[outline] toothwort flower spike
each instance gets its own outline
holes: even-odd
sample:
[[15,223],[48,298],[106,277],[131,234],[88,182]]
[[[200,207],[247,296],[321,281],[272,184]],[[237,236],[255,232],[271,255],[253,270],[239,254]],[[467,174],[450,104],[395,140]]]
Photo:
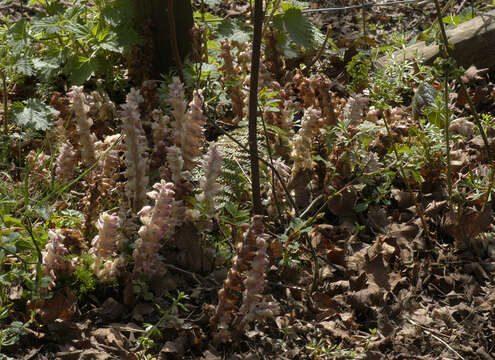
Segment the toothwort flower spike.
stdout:
[[142,126],[139,108],[139,104],[143,99],[138,90],[132,89],[127,98],[127,103],[122,105],[119,115],[122,119],[125,138],[124,142],[126,147],[125,156],[125,162],[127,166],[126,173],[128,181],[127,186],[127,192],[132,204],[132,209],[136,212],[144,205],[146,197],[146,188],[148,184],[148,168],[147,141]]
[[77,124],[79,139],[79,143],[81,147],[81,159],[84,165],[88,166],[96,160],[95,149],[96,136],[90,132],[90,129],[93,124],[93,120],[88,116],[89,106],[84,102],[86,101],[82,86],[73,86],[68,94],[67,94],[71,100],[72,104],[72,109]]
[[223,159],[220,153],[215,145],[213,145],[209,153],[204,157],[203,166],[205,170],[205,175],[203,179],[201,179],[200,184],[203,192],[198,196],[198,200],[202,201],[208,204],[209,215],[213,214],[215,207],[215,197],[219,194],[221,189],[219,183],[218,185],[217,180],[220,175],[222,171],[222,165]]
[[145,274],[150,276],[163,274],[165,270],[164,264],[158,259],[158,252],[162,245],[162,241],[172,235],[179,220],[174,218],[174,214],[173,207],[178,205],[174,198],[175,195],[173,183],[167,183],[163,180],[159,183],[157,183],[153,186],[154,190],[146,194],[155,201],[155,206],[144,206],[138,214],[141,219],[142,225],[138,232],[139,238],[136,242],[136,248],[133,253],[133,256],[135,261],[134,272],[140,274]]

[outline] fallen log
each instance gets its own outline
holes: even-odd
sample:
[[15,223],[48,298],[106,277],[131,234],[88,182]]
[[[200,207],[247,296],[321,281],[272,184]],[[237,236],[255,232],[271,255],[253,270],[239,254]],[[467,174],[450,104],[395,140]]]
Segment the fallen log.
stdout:
[[[495,9],[484,14],[478,16],[454,28],[446,31],[449,42],[453,47],[453,54],[456,59],[458,64],[467,68],[472,65],[474,65],[479,68],[486,68],[495,69]],[[393,52],[393,57],[397,61],[420,59],[427,64],[432,64],[434,60],[439,54],[439,46],[432,44],[428,45],[423,41],[404,49]],[[388,56],[378,59],[378,64],[382,66],[393,60]]]

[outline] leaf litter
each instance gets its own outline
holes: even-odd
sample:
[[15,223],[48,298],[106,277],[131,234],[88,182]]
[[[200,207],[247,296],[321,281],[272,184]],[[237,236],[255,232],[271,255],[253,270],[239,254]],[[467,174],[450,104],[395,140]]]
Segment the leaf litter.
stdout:
[[[300,270],[279,263],[286,250],[276,237],[271,238],[269,246],[272,256],[266,292],[281,307],[280,313],[265,323],[254,324],[238,341],[219,348],[212,346],[208,326],[219,285],[227,275],[226,271],[211,272],[215,261],[199,247],[194,231],[183,229],[171,265],[167,283],[159,282],[154,286],[164,289],[185,289],[192,295],[186,305],[188,312],[172,312],[165,323],[160,324],[161,337],[154,337],[160,345],[158,359],[295,359],[300,358],[347,359],[491,359],[495,357],[495,236],[492,202],[482,203],[466,189],[466,198],[459,202],[459,212],[450,210],[435,169],[425,167],[423,176],[429,180],[413,194],[398,180],[391,185],[388,207],[369,206],[364,215],[355,211],[362,188],[352,187],[325,203],[330,215],[311,227],[308,240],[318,260],[318,268],[308,248],[293,250],[301,262]],[[28,305],[38,318],[38,328],[21,341],[30,349],[18,358],[27,359],[140,359],[140,337],[147,331],[139,323],[157,324],[161,315],[155,303],[148,301],[133,303],[116,293],[103,299],[96,297],[79,309],[74,294],[68,289],[56,291],[52,299],[39,299]],[[460,181],[471,173],[485,174],[489,150],[468,119],[460,117],[451,124],[451,132],[462,136],[454,145],[451,164]],[[493,86],[489,71],[469,68],[461,78],[468,86],[475,103],[487,113],[494,110]],[[333,185],[344,185],[353,174],[339,161],[346,148],[334,148],[332,154],[341,178],[326,180]],[[356,21],[348,15],[331,19],[334,29],[339,29],[343,39],[352,37]],[[397,143],[405,142],[412,124],[408,119],[400,118],[392,124],[392,136]],[[379,155],[391,145],[390,135],[380,132],[369,146]],[[456,112],[466,114],[467,101],[459,91],[455,98]],[[247,5],[233,7],[225,13],[231,16],[240,16],[249,10]],[[22,290],[13,286],[9,292],[10,300],[20,303]],[[430,229],[423,230],[415,201],[420,204]],[[488,128],[489,147],[495,143],[495,129]],[[309,291],[316,271],[319,277],[316,289]],[[367,230],[358,230],[359,223],[366,223]],[[13,315],[23,319],[22,311],[18,309]],[[170,303],[165,301],[161,304],[165,309]],[[393,13],[382,16],[394,17]]]

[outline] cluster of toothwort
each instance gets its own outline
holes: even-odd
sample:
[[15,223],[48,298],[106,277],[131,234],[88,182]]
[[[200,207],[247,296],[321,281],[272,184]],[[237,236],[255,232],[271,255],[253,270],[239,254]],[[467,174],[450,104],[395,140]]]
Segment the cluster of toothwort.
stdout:
[[[188,105],[184,92],[184,86],[177,77],[171,82],[168,103],[172,108],[172,112],[165,116],[161,108],[150,109],[152,103],[147,101],[139,90],[132,88],[117,114],[122,123],[122,133],[103,137],[100,141],[93,132],[93,116],[100,123],[111,122],[116,108],[108,99],[95,93],[87,96],[83,93],[83,88],[74,86],[68,94],[66,104],[58,97],[57,105],[77,126],[61,133],[59,151],[55,161],[54,177],[59,183],[66,183],[73,179],[77,165],[92,166],[92,170],[82,183],[86,190],[86,195],[80,202],[85,216],[84,235],[89,236],[94,225],[98,233],[93,239],[90,252],[94,259],[93,270],[98,279],[106,281],[127,273],[124,266],[129,260],[122,252],[126,243],[134,240],[133,261],[133,276],[147,275],[152,276],[164,274],[165,268],[158,251],[166,241],[173,239],[174,231],[185,222],[194,219],[193,210],[186,210],[185,199],[194,195],[190,172],[198,165],[205,142],[203,131],[205,120],[203,113],[203,99],[200,91],[193,91],[192,100]],[[220,176],[223,158],[217,148],[212,146],[203,163],[205,172],[200,184],[201,191],[195,196],[208,206],[207,215],[214,216],[215,200],[221,189],[216,180]],[[69,254],[63,243],[63,236],[56,232],[50,232],[50,240],[43,254],[43,272],[51,277],[53,287],[57,272],[72,269],[63,257]],[[49,159],[47,155],[33,153],[28,159],[38,176],[49,180],[49,170],[44,171],[44,165]],[[150,164],[153,159],[158,159],[159,177],[152,190],[148,192],[150,184]],[[105,212],[105,201],[111,204],[119,200],[119,214]]]
[[[233,332],[244,329],[249,322],[275,316],[279,310],[276,304],[264,300],[262,295],[266,281],[265,271],[269,262],[266,250],[266,236],[261,215],[257,215],[252,218],[252,225],[244,224],[240,226],[245,230],[241,241],[236,246],[236,254],[232,260],[232,265],[228,272],[227,277],[218,293],[218,303],[214,315],[210,320],[210,324],[214,331],[214,340],[223,344],[231,340]],[[239,289],[243,289],[241,303],[237,294]]]

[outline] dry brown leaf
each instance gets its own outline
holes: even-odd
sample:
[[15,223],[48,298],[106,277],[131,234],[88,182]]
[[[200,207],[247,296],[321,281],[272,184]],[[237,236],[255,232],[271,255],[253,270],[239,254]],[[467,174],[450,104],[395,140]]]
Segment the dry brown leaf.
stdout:
[[444,217],[443,224],[447,233],[455,239],[456,245],[459,249],[468,249],[471,240],[481,232],[488,228],[492,221],[492,210],[490,206],[486,206],[482,213],[474,208],[467,208],[461,209],[462,214],[455,214],[453,211],[449,211]]
[[406,209],[413,205],[414,203],[413,195],[408,192],[397,189],[392,189],[391,192],[392,196],[397,202],[398,206],[402,209]]
[[319,292],[315,292],[312,297],[313,300],[316,307],[320,309],[335,309],[338,305],[333,301],[331,297],[323,293]]
[[49,299],[39,299],[30,304],[30,308],[35,310],[42,324],[49,324],[53,322],[57,319],[64,320],[71,320],[77,308],[77,299],[70,288],[66,288],[58,291]]
[[475,65],[471,65],[464,73],[461,77],[461,80],[466,84],[467,84],[478,81],[483,79],[484,78],[480,75],[483,75],[489,71],[489,69],[488,68],[482,69],[478,69]]
[[357,199],[357,192],[351,188],[344,191],[339,195],[333,197],[328,201],[327,205],[329,209],[334,215],[339,216],[351,216],[355,214],[354,210],[356,205]]
[[102,316],[102,317],[111,321],[117,320],[123,317],[127,310],[125,306],[121,304],[111,297],[106,299],[101,306],[97,311],[98,315]]
[[117,329],[112,327],[113,328],[101,328],[95,329],[91,332],[91,336],[94,336],[97,341],[102,344],[109,346],[117,346],[120,350],[124,350],[125,344],[125,339],[122,335]]

